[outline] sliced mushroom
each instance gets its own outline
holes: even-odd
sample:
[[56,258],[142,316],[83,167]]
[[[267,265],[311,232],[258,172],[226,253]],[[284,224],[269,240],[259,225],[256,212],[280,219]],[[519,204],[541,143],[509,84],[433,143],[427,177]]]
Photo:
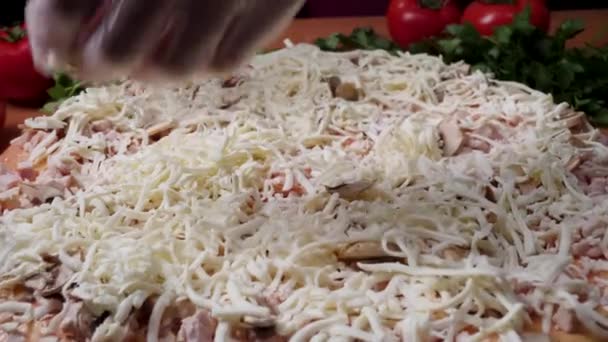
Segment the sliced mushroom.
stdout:
[[222,87],[223,88],[233,88],[237,86],[241,79],[240,77],[236,76],[231,76],[223,80]]
[[226,110],[230,108],[237,103],[244,97],[238,93],[234,92],[230,93],[224,94],[222,97],[222,102],[219,108],[223,110]]
[[526,181],[518,184],[517,186],[521,193],[525,195],[531,192],[539,187],[542,183],[539,179],[530,179]]
[[377,241],[362,241],[349,244],[341,248],[337,251],[337,258],[341,261],[355,261],[392,258],[382,247],[381,243]]
[[451,247],[444,249],[441,254],[445,258],[451,261],[459,261],[465,258],[468,254],[469,250],[459,247]]
[[248,316],[244,316],[242,319],[241,323],[247,327],[256,328],[266,329],[275,327],[276,325],[276,319],[273,317],[260,317]]
[[498,216],[497,214],[493,212],[490,212],[486,214],[486,218],[488,222],[494,224],[498,222]]
[[154,125],[146,129],[148,135],[151,137],[157,137],[159,138],[168,134],[170,130],[174,128],[175,127],[175,123],[171,121],[166,121]]
[[340,197],[347,200],[356,200],[364,192],[369,189],[373,186],[373,182],[367,181],[362,180],[351,183],[344,184],[332,187],[326,187],[328,192],[332,194],[335,193],[339,194]]
[[490,186],[485,186],[485,198],[490,201],[496,203],[497,201],[497,196],[496,192],[494,188]]
[[70,279],[73,273],[70,269],[62,265],[57,265],[48,271],[34,276],[25,281],[25,286],[34,291],[38,294],[44,297],[51,296],[58,293],[61,289]]
[[438,127],[441,137],[443,141],[443,148],[445,156],[451,156],[455,155],[459,151],[462,146],[464,142],[464,136],[462,131],[455,120],[443,120]]
[[336,96],[336,91],[338,87],[339,87],[341,83],[341,79],[340,78],[336,76],[333,76],[329,78],[327,82],[328,82],[331,92],[334,97]]
[[335,93],[335,97],[339,97],[344,99],[348,101],[358,101],[359,99],[359,91],[356,86],[355,84],[348,82],[346,83],[341,83],[336,89]]
[[93,132],[106,132],[110,131],[113,127],[113,123],[110,120],[106,119],[100,119],[102,120],[98,120],[91,122],[90,127]]
[[313,148],[319,146],[323,146],[331,144],[335,139],[335,137],[327,135],[315,135],[317,136],[308,137],[303,139],[302,141],[302,145],[307,148]]
[[325,194],[321,194],[319,195],[314,197],[306,202],[304,206],[305,209],[310,212],[316,212],[320,211],[326,206],[329,199],[329,195]]

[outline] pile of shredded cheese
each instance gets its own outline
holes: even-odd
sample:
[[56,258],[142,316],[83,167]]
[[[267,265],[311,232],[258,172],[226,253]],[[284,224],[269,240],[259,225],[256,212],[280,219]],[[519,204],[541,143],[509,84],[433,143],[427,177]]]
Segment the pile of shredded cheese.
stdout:
[[[70,164],[79,189],[34,208],[6,211],[0,219],[0,287],[6,287],[42,270],[42,254],[59,255],[61,262],[75,272],[69,292],[99,314],[107,310],[112,315],[96,330],[94,339],[111,339],[130,312],[150,296],[159,296],[147,336],[154,340],[163,308],[180,297],[208,310],[219,322],[215,340],[228,341],[230,328],[244,316],[276,320],[277,331],[295,341],[362,341],[483,339],[498,334],[506,341],[518,341],[529,317],[540,317],[545,333],[552,328],[551,318],[559,307],[572,311],[584,326],[608,339],[608,319],[597,311],[606,304],[605,281],[588,282],[587,275],[608,270],[608,262],[572,256],[571,249],[576,232],[591,216],[608,218],[608,200],[583,194],[566,164],[584,150],[607,159],[608,149],[595,141],[596,130],[582,137],[589,143],[584,149],[573,146],[564,115],[572,111],[567,105],[555,105],[551,97],[515,83],[498,81],[463,64],[446,65],[437,57],[369,51],[329,54],[309,45],[298,45],[257,57],[226,86],[221,78],[175,87],[152,87],[130,82],[92,89],[64,103],[54,115],[27,121],[29,127],[42,130],[63,129],[66,136],[51,144],[39,144],[30,156],[31,163]],[[439,123],[457,117],[461,128],[470,133],[488,123],[500,128],[501,140],[478,136],[490,146],[488,152],[474,150],[448,157],[443,154]],[[327,80],[334,75],[357,86],[361,94],[356,102],[333,96]],[[366,197],[348,201],[329,189],[361,181],[373,184]],[[339,253],[356,244],[370,245],[382,259],[345,261]],[[109,120],[117,133],[113,137],[86,129],[95,120]],[[533,177],[541,185],[525,194],[518,190],[518,184]],[[278,299],[276,313],[260,303],[259,297]],[[157,141],[150,137],[155,128],[170,128],[170,133]],[[608,256],[608,234],[597,243]],[[487,189],[493,190],[495,200],[488,200]]]

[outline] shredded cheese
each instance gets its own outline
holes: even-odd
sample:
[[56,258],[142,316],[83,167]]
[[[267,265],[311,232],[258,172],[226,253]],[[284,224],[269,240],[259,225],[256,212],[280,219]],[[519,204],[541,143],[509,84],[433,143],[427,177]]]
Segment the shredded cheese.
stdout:
[[[592,200],[575,182],[567,163],[581,151],[570,144],[572,135],[562,117],[573,111],[566,105],[555,105],[551,97],[515,83],[498,81],[461,63],[448,65],[435,56],[402,54],[397,57],[378,50],[328,54],[308,45],[290,45],[286,49],[257,57],[228,84],[217,78],[176,87],[153,87],[131,82],[91,89],[65,103],[51,116],[28,120],[27,127],[50,132],[30,153],[31,164],[47,161],[49,167],[68,165],[76,184],[66,195],[32,208],[6,211],[0,219],[0,285],[7,285],[41,270],[41,254],[58,255],[63,264],[77,273],[70,293],[98,311],[112,313],[103,326],[107,334],[125,322],[130,311],[151,296],[158,296],[150,321],[147,340],[157,340],[163,314],[174,298],[184,297],[219,320],[216,341],[227,340],[234,322],[245,316],[275,321],[278,332],[290,336],[293,341],[356,339],[368,341],[441,339],[456,340],[463,325],[476,327],[468,338],[478,341],[496,333],[505,341],[519,341],[522,321],[531,313],[543,317],[543,331],[548,332],[555,306],[568,305],[596,334],[608,338],[606,319],[595,310],[602,296],[590,296],[581,307],[571,283],[578,278],[567,270],[573,263],[571,247],[577,230],[588,216],[608,216],[608,201]],[[445,157],[439,123],[456,117],[463,132],[471,132],[461,153]],[[344,260],[342,246],[371,241],[377,245],[378,261]],[[328,80],[333,75],[357,86],[360,95],[356,102],[333,96]],[[371,179],[374,186],[352,201],[328,189]],[[19,303],[1,303],[0,308],[22,313],[29,308]],[[272,310],[259,301],[260,295],[279,302]],[[588,292],[600,292],[600,285],[591,282],[581,286]],[[588,144],[585,150],[606,153],[602,144]],[[540,185],[526,193],[520,189],[526,180]],[[162,127],[172,128],[159,137]]]

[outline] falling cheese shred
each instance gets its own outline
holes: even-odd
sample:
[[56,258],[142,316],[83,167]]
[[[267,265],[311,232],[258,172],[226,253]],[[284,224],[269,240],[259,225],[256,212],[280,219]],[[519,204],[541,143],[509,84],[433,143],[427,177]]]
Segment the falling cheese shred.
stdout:
[[[41,254],[58,255],[64,264],[76,272],[71,294],[99,312],[111,312],[102,328],[124,323],[129,310],[147,296],[158,297],[147,338],[155,341],[163,312],[175,298],[185,298],[220,320],[216,340],[223,340],[233,323],[245,317],[274,320],[277,332],[295,341],[358,340],[368,341],[482,339],[499,334],[506,342],[520,340],[524,323],[532,314],[550,322],[554,306],[564,306],[602,337],[608,338],[606,319],[593,309],[606,304],[606,290],[598,283],[571,284],[578,279],[573,271],[572,237],[589,216],[608,216],[608,201],[599,201],[584,194],[567,168],[568,162],[581,151],[570,144],[571,133],[562,117],[573,111],[567,106],[554,104],[552,97],[511,82],[500,82],[461,63],[446,65],[437,57],[369,51],[327,54],[310,45],[296,45],[256,58],[230,80],[212,79],[177,86],[155,87],[129,82],[91,89],[65,102],[53,116],[31,119],[26,124],[35,130],[66,130],[56,146],[49,148],[56,137],[49,135],[32,152],[31,161],[68,164],[78,186],[72,193],[33,208],[5,211],[0,220],[0,288],[41,270]],[[454,156],[443,156],[440,122],[457,117],[460,127],[479,148],[463,149]],[[328,81],[332,76],[356,85],[360,97],[355,101],[334,97]],[[344,247],[359,243],[376,246],[377,258],[341,257]],[[349,200],[327,190],[363,181],[374,184]],[[525,194],[517,189],[523,179],[538,178],[540,186]],[[23,313],[25,306],[4,302],[5,309]],[[500,138],[482,134],[485,126],[498,129]],[[260,296],[278,302],[272,310],[259,300]],[[94,131],[91,126],[103,122],[113,129]],[[606,152],[601,144],[590,144],[587,150]],[[152,136],[165,126],[171,128],[160,137]],[[589,294],[582,305],[576,291]],[[487,197],[487,188],[494,188],[495,200]],[[596,268],[606,267],[605,261],[595,261]],[[552,224],[537,224],[558,217]],[[532,290],[519,290],[522,283]],[[581,260],[592,268],[591,260]]]

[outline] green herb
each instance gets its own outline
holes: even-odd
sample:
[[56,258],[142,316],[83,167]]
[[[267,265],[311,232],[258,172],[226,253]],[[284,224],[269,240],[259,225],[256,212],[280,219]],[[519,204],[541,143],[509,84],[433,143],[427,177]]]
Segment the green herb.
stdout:
[[338,33],[333,34],[325,38],[320,38],[315,41],[316,45],[323,50],[328,51],[346,51],[355,49],[370,50],[378,50],[376,49],[386,50],[392,53],[400,52],[400,48],[393,42],[380,36],[371,28],[355,28],[350,35],[346,35]]
[[2,40],[12,43],[14,43],[18,42],[23,39],[26,35],[26,31],[19,26],[14,26],[10,28],[2,28],[2,29],[6,34],[6,35],[2,37]]
[[[409,52],[441,55],[447,63],[463,60],[475,69],[492,73],[497,79],[521,82],[540,91],[551,94],[556,102],[567,102],[577,109],[585,112],[593,123],[599,125],[608,125],[608,46],[600,47],[566,48],[566,43],[584,30],[583,22],[573,20],[564,22],[552,36],[530,24],[529,19],[530,13],[529,8],[516,16],[512,24],[498,28],[491,37],[483,37],[469,24],[448,26],[445,36],[426,40],[410,46]],[[356,48],[389,50],[392,54],[400,50],[396,46],[369,29],[357,29],[349,36],[337,34],[315,41],[321,49],[329,51],[341,51]]]
[[62,73],[54,74],[55,85],[47,91],[51,99],[51,101],[47,103],[43,106],[42,111],[48,114],[50,114],[57,110],[57,109],[62,102],[69,98],[79,94],[85,89],[84,85],[80,82],[72,79],[67,75]]

